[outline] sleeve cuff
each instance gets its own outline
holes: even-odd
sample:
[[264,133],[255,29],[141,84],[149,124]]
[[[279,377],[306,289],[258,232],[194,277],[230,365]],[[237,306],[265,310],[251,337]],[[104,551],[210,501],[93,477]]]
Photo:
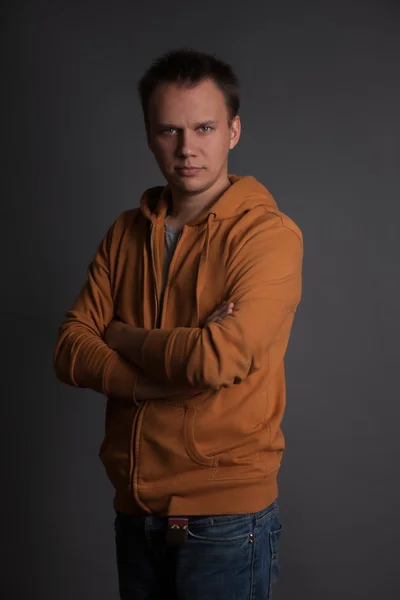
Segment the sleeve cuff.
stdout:
[[154,375],[159,382],[163,383],[169,383],[169,379],[166,364],[167,348],[169,339],[174,330],[168,329],[156,329],[149,332],[144,342],[142,350],[142,360],[146,374],[150,376]]

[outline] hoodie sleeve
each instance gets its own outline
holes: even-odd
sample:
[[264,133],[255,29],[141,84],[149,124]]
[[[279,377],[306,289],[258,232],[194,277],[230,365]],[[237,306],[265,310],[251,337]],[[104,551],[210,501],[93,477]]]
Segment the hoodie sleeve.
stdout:
[[116,352],[110,349],[102,338],[106,328],[113,318],[114,310],[110,281],[109,250],[113,230],[113,226],[102,241],[92,262],[89,267],[87,280],[77,299],[66,315],[66,320],[62,323],[54,353],[54,367],[58,379],[71,386],[88,388],[106,395],[123,399],[129,399],[133,398],[136,376],[134,368],[129,364]]
[[218,323],[211,323],[203,328],[155,329],[148,334],[143,347],[144,369],[162,382],[178,385],[217,389],[239,383],[252,373],[260,369],[270,349],[282,327],[291,322],[301,297],[303,245],[301,232],[294,224],[288,225],[281,216],[275,214],[256,223],[241,245],[237,247],[234,255],[227,266],[228,295],[225,300],[235,303],[234,312]]

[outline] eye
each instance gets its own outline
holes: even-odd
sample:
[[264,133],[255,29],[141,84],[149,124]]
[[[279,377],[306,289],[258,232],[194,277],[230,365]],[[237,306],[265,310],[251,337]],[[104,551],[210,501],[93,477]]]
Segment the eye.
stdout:
[[210,132],[214,128],[208,125],[203,125],[199,127],[199,129],[200,131],[206,133]]
[[161,132],[162,134],[171,135],[175,133],[176,133],[176,129],[172,128],[165,128],[161,130]]

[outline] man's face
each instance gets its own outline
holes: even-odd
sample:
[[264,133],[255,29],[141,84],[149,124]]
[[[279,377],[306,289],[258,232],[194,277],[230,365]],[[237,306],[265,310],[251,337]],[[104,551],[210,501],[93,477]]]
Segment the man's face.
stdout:
[[192,195],[204,192],[226,180],[228,167],[228,153],[238,142],[240,135],[240,120],[237,115],[230,125],[228,111],[223,94],[211,80],[205,80],[194,87],[190,87],[174,84],[160,84],[154,92],[150,100],[148,115],[149,122],[148,131],[148,143],[161,171],[171,187],[184,194]]

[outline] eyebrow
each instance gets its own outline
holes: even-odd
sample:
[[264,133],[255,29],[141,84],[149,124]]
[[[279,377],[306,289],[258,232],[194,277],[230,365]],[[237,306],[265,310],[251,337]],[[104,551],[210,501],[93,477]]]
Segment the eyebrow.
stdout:
[[[197,129],[198,127],[205,126],[214,126],[219,124],[219,121],[215,120],[204,120],[206,121],[199,122],[195,124],[195,128]],[[182,129],[182,128],[172,124],[168,123],[160,123],[156,126],[160,129]]]

